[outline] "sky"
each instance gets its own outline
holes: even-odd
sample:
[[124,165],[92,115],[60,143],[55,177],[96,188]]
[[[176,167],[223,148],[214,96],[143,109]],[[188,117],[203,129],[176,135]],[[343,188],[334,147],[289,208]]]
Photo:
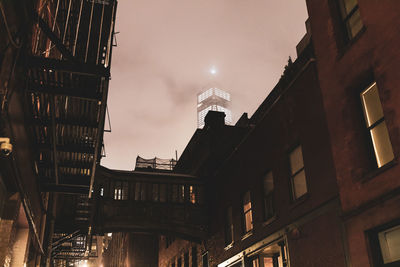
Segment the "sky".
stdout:
[[[116,34],[117,46],[113,50],[108,105],[112,133],[105,132],[104,139],[106,156],[101,161],[101,165],[114,169],[133,170],[138,155],[144,158],[175,158],[175,150],[180,156],[196,129],[197,119],[197,94],[211,85],[215,85],[231,94],[234,123],[245,111],[251,116],[279,80],[289,57],[296,58],[296,45],[306,32],[304,21],[308,18],[305,0],[120,0],[118,4],[115,31],[120,33]],[[218,71],[214,76],[209,72],[213,66]],[[104,128],[109,129],[108,120]]]

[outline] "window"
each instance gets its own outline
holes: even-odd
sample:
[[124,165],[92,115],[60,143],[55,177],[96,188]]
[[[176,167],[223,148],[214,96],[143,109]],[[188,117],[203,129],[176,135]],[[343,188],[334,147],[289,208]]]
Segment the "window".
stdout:
[[127,200],[128,198],[128,183],[126,182],[116,181],[114,184],[114,199],[117,200]]
[[197,259],[197,248],[198,247],[194,246],[192,248],[192,267],[196,267],[198,266]]
[[362,30],[363,26],[363,22],[362,22],[359,10],[358,4],[358,0],[339,0],[340,10],[341,15],[343,23],[346,29],[347,38],[347,42],[351,40]]
[[243,206],[244,228],[244,232],[246,233],[250,232],[253,229],[252,212],[251,200],[250,191],[248,191],[244,194],[243,199]]
[[202,267],[207,267],[209,266],[208,257],[208,252],[205,252],[202,256]]
[[375,82],[361,93],[361,99],[367,128],[369,131],[371,137],[376,159],[378,168],[379,168],[390,162],[394,159],[394,156],[390,139],[384,116],[377,86],[376,82]]
[[281,242],[274,243],[266,247],[262,250],[256,255],[251,258],[250,259],[250,266],[253,267],[287,267],[288,265],[287,253],[286,251],[287,249],[284,241],[279,241]]
[[233,242],[233,230],[232,211],[232,206],[229,206],[226,211],[225,218],[225,246],[228,246],[232,244]]
[[290,154],[290,158],[291,180],[293,197],[294,199],[298,199],[299,198],[307,193],[307,188],[306,179],[303,160],[302,148],[299,144]]
[[189,252],[185,252],[184,255],[184,267],[189,267]]
[[397,262],[399,265],[400,261],[400,225],[388,229],[380,232],[378,234],[379,243],[381,251],[383,262],[384,264]]
[[274,206],[273,201],[273,192],[274,188],[273,175],[271,171],[269,171],[263,178],[263,187],[264,207],[264,219],[267,220],[273,217],[275,214]]
[[397,224],[392,223],[383,227],[373,230],[370,234],[371,247],[374,261],[374,266],[385,267],[399,266],[400,262],[400,225],[397,220]]

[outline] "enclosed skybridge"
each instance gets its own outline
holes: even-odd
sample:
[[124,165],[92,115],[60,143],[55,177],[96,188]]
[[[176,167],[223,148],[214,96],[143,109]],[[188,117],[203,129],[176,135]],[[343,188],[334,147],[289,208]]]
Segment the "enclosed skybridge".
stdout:
[[206,212],[204,194],[204,185],[198,177],[157,170],[147,171],[129,171],[111,170],[100,166],[96,171],[95,188],[95,210],[93,220],[93,233],[99,235],[110,232],[145,232],[170,235],[174,235],[189,240],[200,240],[206,236]]

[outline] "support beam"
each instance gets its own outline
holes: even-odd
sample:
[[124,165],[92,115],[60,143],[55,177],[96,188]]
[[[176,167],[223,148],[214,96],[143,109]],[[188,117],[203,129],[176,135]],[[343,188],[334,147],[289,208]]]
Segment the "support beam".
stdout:
[[[97,122],[78,120],[68,119],[63,119],[57,118],[54,123],[69,126],[76,126],[83,127],[96,128],[98,127],[98,123]],[[31,120],[34,125],[43,126],[51,126],[52,120],[45,118],[39,119],[41,118],[35,118]]]
[[104,77],[108,78],[110,75],[110,70],[108,66],[107,68],[102,65],[97,65],[86,63],[79,63],[63,60],[54,59],[41,57],[35,57],[33,56],[28,59],[27,63],[30,68],[47,69],[63,72],[76,73],[74,74],[93,76]]
[[55,44],[56,48],[60,51],[64,58],[65,58],[71,61],[75,61],[75,59],[72,54],[65,46],[62,42],[50,28],[44,20],[35,12],[34,13],[34,19],[38,21],[39,26],[49,39]]
[[42,186],[42,191],[47,192],[54,192],[68,194],[88,194],[89,188],[89,186],[82,185],[62,184],[56,185],[47,183]]
[[[64,145],[57,145],[57,151],[64,152],[69,152],[73,153],[75,152],[77,153],[94,154],[95,150],[93,147],[81,146],[74,144],[66,144]],[[39,150],[50,150],[53,148],[48,144],[41,144],[37,146]]]
[[45,85],[37,83],[31,82],[28,88],[28,92],[37,92],[50,94],[57,95],[68,96],[78,98],[85,100],[97,101],[101,100],[102,95],[94,91],[98,88],[89,89],[85,88],[78,88],[59,86],[49,85]]

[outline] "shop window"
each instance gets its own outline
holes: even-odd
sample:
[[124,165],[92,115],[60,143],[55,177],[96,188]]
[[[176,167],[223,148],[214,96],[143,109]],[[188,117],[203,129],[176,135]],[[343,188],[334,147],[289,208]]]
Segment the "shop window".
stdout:
[[185,252],[184,255],[184,267],[189,267],[189,252]]
[[274,188],[273,175],[271,171],[269,171],[263,178],[263,187],[264,207],[264,219],[265,221],[273,217],[275,214],[274,204],[273,197]]
[[377,166],[379,168],[385,165],[390,162],[394,159],[394,155],[387,127],[385,120],[381,103],[379,96],[378,87],[375,81],[373,84],[363,91],[362,91],[360,95],[361,99],[367,128],[370,134],[375,155]]
[[284,241],[279,241],[281,242],[271,244],[263,249],[256,255],[251,257],[250,260],[250,266],[253,267],[286,267],[288,266],[288,262],[286,249],[287,249]]
[[198,247],[194,246],[192,248],[192,267],[196,267],[198,266],[197,257],[197,248]]
[[363,28],[363,23],[361,18],[357,0],[339,0],[339,2],[341,17],[346,33],[346,40],[347,42],[353,39]]
[[229,206],[226,211],[225,218],[225,246],[228,246],[232,244],[233,242],[233,229],[232,210],[232,206]]
[[202,267],[209,267],[208,252],[205,252],[202,256]]
[[291,177],[292,191],[294,200],[295,199],[297,199],[306,194],[308,190],[307,191],[307,186],[304,166],[302,150],[302,148],[299,144],[294,150],[293,149],[289,156],[290,160]]
[[244,232],[246,233],[250,232],[253,228],[252,208],[251,198],[250,193],[250,192],[251,191],[248,191],[244,194],[243,199],[243,212],[244,228]]

